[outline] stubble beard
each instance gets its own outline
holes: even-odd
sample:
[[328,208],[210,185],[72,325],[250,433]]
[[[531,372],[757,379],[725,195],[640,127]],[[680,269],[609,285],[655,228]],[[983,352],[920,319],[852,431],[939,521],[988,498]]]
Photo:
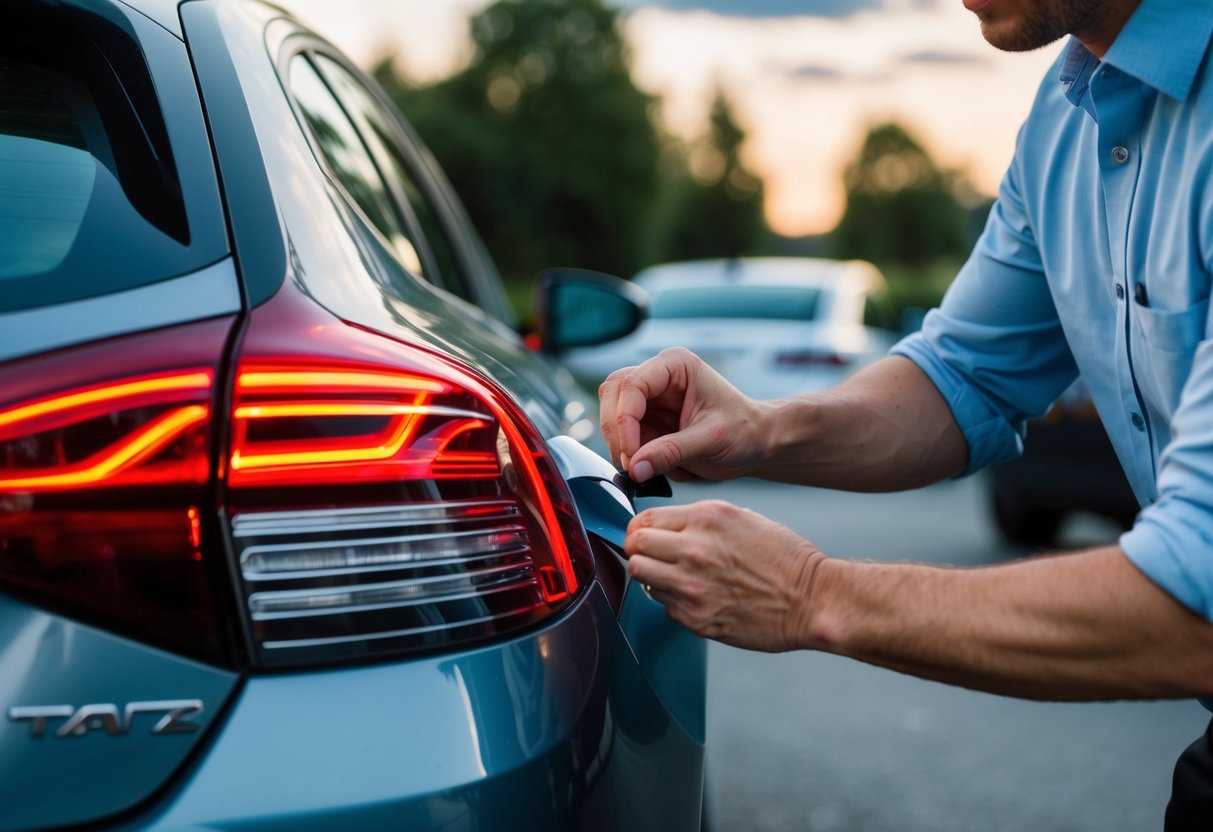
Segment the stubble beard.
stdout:
[[1104,5],[1104,0],[1042,0],[1030,8],[1018,22],[1000,23],[995,16],[989,13],[979,13],[982,34],[989,43],[998,49],[1011,52],[1024,52],[1041,48],[1067,35],[1083,31],[1095,25],[1100,8]]

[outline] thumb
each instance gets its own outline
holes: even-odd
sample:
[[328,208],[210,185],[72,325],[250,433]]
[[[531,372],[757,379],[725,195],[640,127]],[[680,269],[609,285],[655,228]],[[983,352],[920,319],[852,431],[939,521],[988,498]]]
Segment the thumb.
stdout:
[[668,474],[676,469],[683,468],[707,457],[716,443],[711,440],[710,431],[698,426],[693,426],[677,432],[658,437],[640,447],[630,460],[629,476],[637,482],[644,482],[658,474]]

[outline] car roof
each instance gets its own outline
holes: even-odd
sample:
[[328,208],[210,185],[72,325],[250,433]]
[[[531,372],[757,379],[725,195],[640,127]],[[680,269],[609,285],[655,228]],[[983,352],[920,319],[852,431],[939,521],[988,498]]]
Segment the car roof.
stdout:
[[665,289],[732,285],[779,285],[833,288],[845,281],[861,291],[876,292],[883,287],[884,281],[878,270],[867,261],[801,257],[754,257],[691,261],[660,264],[646,269],[635,276],[634,282],[648,291],[660,291]]
[[121,4],[133,9],[154,21],[179,38],[183,38],[178,7],[183,0],[116,0]]

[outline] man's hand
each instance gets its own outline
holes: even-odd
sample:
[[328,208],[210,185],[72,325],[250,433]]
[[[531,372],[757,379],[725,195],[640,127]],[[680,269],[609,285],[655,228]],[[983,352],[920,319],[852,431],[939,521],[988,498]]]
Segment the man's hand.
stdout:
[[809,647],[807,618],[814,575],[825,555],[791,530],[752,512],[718,500],[646,510],[631,521],[623,547],[630,557],[628,571],[634,579],[649,587],[654,598],[665,605],[670,618],[701,636],[743,648],[773,652]]
[[640,483],[661,472],[676,480],[702,478],[718,480],[749,476],[784,482],[859,491],[891,491],[919,487],[963,471],[968,447],[947,405],[927,376],[907,358],[887,357],[860,370],[834,389],[760,402],[747,398],[704,362],[684,348],[666,350],[638,366],[617,370],[600,386],[601,428],[614,464]]
[[656,474],[665,474],[678,481],[696,478],[728,479],[744,475],[762,453],[762,429],[757,425],[762,406],[741,394],[707,364],[684,348],[669,349],[636,367],[626,367],[611,374],[600,387],[601,428],[615,466],[625,469],[637,482],[644,482]]

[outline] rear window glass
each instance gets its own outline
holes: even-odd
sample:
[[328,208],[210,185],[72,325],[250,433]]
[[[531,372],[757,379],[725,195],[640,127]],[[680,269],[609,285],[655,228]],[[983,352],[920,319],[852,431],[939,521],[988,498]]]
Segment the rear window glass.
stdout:
[[[158,85],[190,76],[182,45],[154,26],[146,34],[163,42],[145,52],[136,42],[135,26],[115,12],[109,17],[68,7],[61,9],[25,0],[15,0],[0,31],[0,312],[64,302],[131,288],[194,271],[224,256],[226,249],[207,145],[179,148],[169,139],[180,126],[169,124],[156,92]],[[167,58],[179,51],[178,66],[165,68],[169,78],[154,80],[148,61]],[[200,118],[188,128],[205,138]],[[182,176],[184,158],[194,168]],[[175,110],[189,112],[178,100]]]
[[758,318],[788,320],[809,320],[815,317],[821,290],[813,288],[774,286],[736,285],[730,286],[673,289],[652,294],[650,317],[671,319],[682,318]]

